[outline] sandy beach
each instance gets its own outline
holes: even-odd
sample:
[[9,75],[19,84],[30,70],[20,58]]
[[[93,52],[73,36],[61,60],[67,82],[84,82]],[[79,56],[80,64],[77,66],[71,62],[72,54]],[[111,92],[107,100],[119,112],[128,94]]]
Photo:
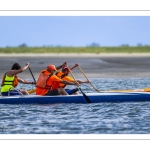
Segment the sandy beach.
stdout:
[[[61,64],[66,61],[71,68],[74,64],[78,63],[83,70],[87,77],[92,78],[131,78],[150,77],[150,54],[142,53],[136,53],[134,54],[82,54],[8,54],[0,54],[0,79],[6,71],[10,70],[12,65],[17,62],[22,66],[24,66],[28,61],[30,64],[30,66],[33,73],[36,79],[38,76],[40,71],[46,68],[48,64],[53,64],[56,66],[62,65]],[[32,79],[32,77],[28,69],[26,71],[20,74],[19,73],[19,77],[26,79]],[[84,78],[83,74],[82,74],[78,68],[75,68],[73,71],[74,76],[77,78]]]

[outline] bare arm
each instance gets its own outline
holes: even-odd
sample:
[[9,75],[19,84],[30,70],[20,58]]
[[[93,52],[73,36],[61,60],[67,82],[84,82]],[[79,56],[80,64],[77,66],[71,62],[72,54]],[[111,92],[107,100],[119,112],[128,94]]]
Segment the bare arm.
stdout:
[[88,80],[84,81],[78,80],[76,81],[80,84],[87,83],[92,83]]
[[65,80],[61,80],[61,83],[68,85],[73,85],[80,86],[78,82],[72,81],[74,82],[70,82]]
[[79,64],[75,64],[74,66],[69,69],[71,70],[75,69],[74,68],[79,66]]
[[36,82],[27,81],[22,79],[18,78],[18,82],[25,84],[36,84]]
[[24,71],[28,68],[29,64],[28,62],[25,66],[20,69],[16,70],[11,70],[7,72],[8,77],[9,76],[13,76],[20,73]]
[[[64,62],[63,64],[55,68],[58,70],[64,66],[67,66],[67,62]],[[74,68],[79,66],[79,64],[75,64],[74,66],[69,69],[71,70],[75,69]]]
[[66,65],[66,62],[65,62],[61,65],[56,67],[57,70],[61,69],[62,67]]

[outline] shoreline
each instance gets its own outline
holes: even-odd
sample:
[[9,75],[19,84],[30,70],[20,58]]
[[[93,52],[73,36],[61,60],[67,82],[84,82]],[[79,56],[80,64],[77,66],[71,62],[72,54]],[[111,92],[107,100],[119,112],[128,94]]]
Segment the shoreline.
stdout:
[[97,53],[99,54],[91,53],[57,53],[59,54],[55,53],[36,53],[38,54],[34,53],[7,53],[9,54],[4,53],[0,53],[0,57],[91,57],[89,58],[94,57],[150,57],[150,53]]

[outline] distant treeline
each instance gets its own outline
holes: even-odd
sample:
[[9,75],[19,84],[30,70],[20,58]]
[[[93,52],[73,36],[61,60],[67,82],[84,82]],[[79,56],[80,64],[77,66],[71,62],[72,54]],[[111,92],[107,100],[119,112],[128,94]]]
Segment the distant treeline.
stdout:
[[98,53],[96,54],[101,53],[149,53],[150,51],[150,46],[140,46],[132,47],[128,46],[112,47],[97,47],[93,46],[95,47],[12,47],[0,48],[0,53]]

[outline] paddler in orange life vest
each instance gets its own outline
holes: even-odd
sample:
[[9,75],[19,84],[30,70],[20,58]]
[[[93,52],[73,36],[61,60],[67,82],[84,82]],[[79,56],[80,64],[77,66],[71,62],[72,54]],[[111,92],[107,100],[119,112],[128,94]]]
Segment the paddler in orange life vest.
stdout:
[[[41,71],[37,81],[36,84],[36,95],[43,95],[47,96],[56,95],[68,95],[68,94],[63,88],[59,88],[58,85],[59,83],[61,83],[69,85],[75,85],[79,86],[79,83],[77,82],[73,82],[75,83],[67,81],[66,81],[59,78],[54,74],[57,69],[59,69],[64,65],[62,65],[58,67],[56,67],[52,64],[51,64],[49,65],[48,65],[46,70]],[[58,84],[54,84],[54,83],[58,83]]]
[[[70,72],[69,71],[68,67],[65,65],[62,67],[62,71],[56,72],[56,75],[60,78],[67,81],[74,83],[75,83],[74,79],[69,76],[68,76]],[[70,95],[75,94],[79,94],[76,92],[80,89],[76,88],[73,88],[75,89],[65,89],[66,92]],[[89,80],[83,81],[79,80],[75,80],[80,84],[86,83],[90,83],[90,81]],[[59,88],[65,88],[66,86],[66,84],[60,83],[59,84]],[[70,70],[71,72],[74,68],[79,66],[79,64],[75,64],[74,66],[70,68]]]
[[[30,82],[22,79],[18,77],[17,78],[17,74],[18,74],[24,71],[29,67],[29,63],[27,63],[24,67],[20,68],[22,67],[17,63],[16,63],[12,66],[11,70],[6,72],[3,77],[2,80],[1,87],[2,85],[1,92],[2,96],[17,95],[19,95],[18,91],[17,93],[15,89],[17,87],[18,83],[19,82],[25,84],[35,84],[35,82]],[[20,89],[19,91],[24,95],[29,94],[25,89]]]

